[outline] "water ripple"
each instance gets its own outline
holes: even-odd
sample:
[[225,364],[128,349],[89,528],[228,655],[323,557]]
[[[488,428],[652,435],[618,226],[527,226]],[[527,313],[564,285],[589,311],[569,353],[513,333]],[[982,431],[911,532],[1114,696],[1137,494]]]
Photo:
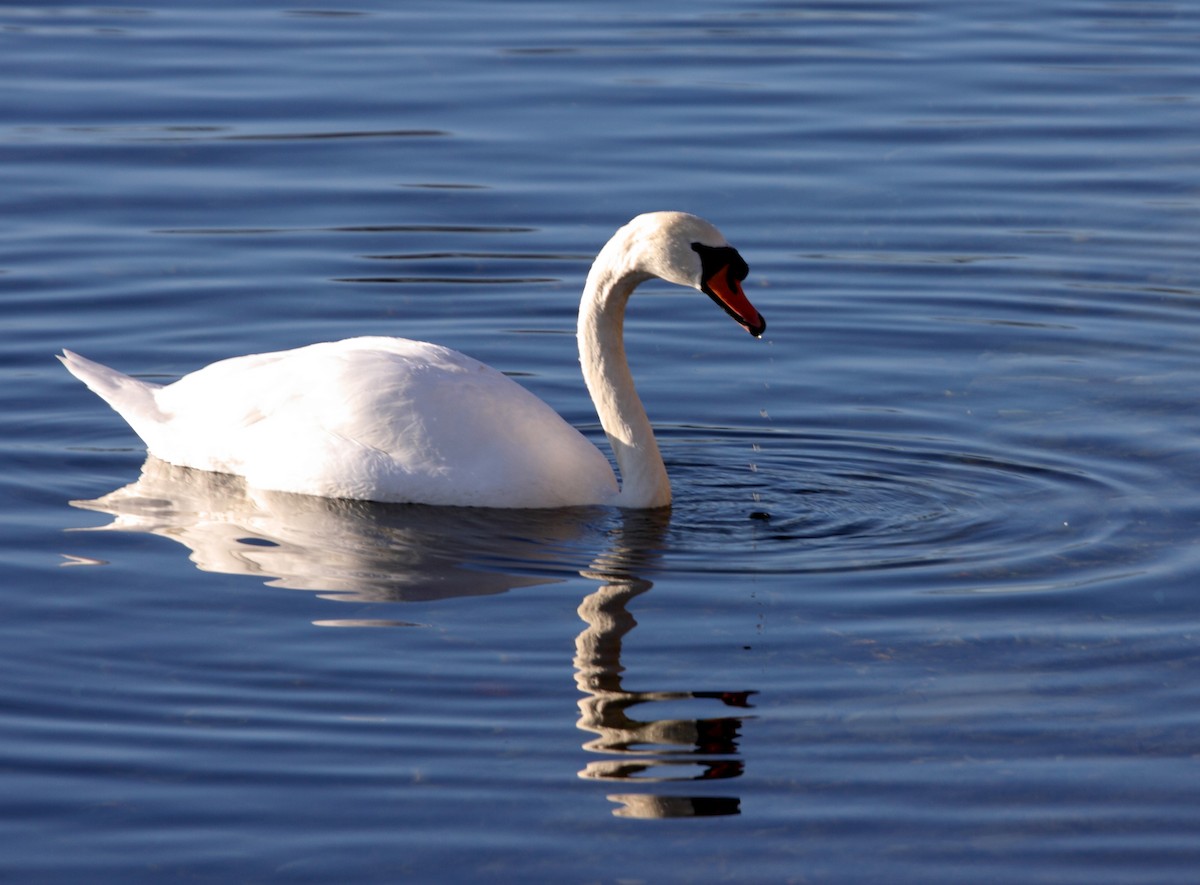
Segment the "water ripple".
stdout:
[[[732,573],[781,574],[853,573],[867,580],[881,572],[917,571],[912,580],[963,591],[1009,592],[1081,585],[1095,577],[1086,567],[1102,547],[1109,554],[1137,518],[1137,480],[1099,462],[1065,461],[1045,452],[990,449],[951,439],[834,431],[814,434],[775,432],[753,442],[749,478],[731,482],[727,471],[705,466],[702,456],[689,463],[686,481],[677,483],[678,510],[686,524],[672,543],[671,566]],[[726,503],[738,488],[751,499],[735,508]],[[1117,499],[1126,502],[1117,515],[1109,515]],[[722,557],[713,560],[713,544],[721,545]],[[1127,564],[1113,579],[1137,566]]]

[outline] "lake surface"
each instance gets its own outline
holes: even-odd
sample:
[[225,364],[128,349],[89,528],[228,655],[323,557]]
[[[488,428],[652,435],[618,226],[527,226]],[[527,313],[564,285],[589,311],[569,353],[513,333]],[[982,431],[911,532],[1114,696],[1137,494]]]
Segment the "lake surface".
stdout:
[[[1200,850],[1200,4],[1177,2],[549,3],[160,3],[115,7],[0,5],[0,558],[5,615],[0,632],[0,878],[14,882],[1195,882]],[[52,358],[62,346],[149,380],[169,381],[218,358],[370,333],[449,344],[515,376],[603,447],[603,437],[578,375],[573,318],[591,256],[632,215],[655,209],[689,210],[716,222],[752,267],[745,289],[770,326],[755,342],[705,299],[657,283],[638,290],[625,327],[631,362],[674,481],[670,516],[597,509],[530,513],[376,505],[260,493],[232,479],[150,462],[135,435]]]

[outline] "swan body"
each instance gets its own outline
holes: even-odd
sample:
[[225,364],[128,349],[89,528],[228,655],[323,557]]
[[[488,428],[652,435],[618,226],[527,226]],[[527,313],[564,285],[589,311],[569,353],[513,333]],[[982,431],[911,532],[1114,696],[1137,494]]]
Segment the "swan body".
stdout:
[[219,361],[165,386],[138,380],[66,350],[60,358],[68,370],[122,415],[155,457],[176,465],[241,475],[251,487],[327,497],[443,505],[532,508],[603,504],[642,508],[668,506],[671,488],[649,421],[638,397],[625,358],[622,329],[626,300],[638,284],[654,276],[704,291],[757,337],[766,325],[740,289],[747,265],[711,224],[685,213],[659,212],[639,216],[618,231],[598,255],[589,274],[580,306],[578,336],[582,371],[621,473],[620,487],[606,456],[542,401],[503,374],[463,354],[434,344],[390,337],[363,337]]
[[219,361],[164,387],[138,381],[66,351],[66,367],[118,410],[155,456],[172,464],[244,476],[251,487],[333,497],[470,506],[479,502],[514,507],[561,506],[610,498],[618,492],[614,474],[605,456],[545,403],[502,373],[449,348],[397,338],[365,337]]

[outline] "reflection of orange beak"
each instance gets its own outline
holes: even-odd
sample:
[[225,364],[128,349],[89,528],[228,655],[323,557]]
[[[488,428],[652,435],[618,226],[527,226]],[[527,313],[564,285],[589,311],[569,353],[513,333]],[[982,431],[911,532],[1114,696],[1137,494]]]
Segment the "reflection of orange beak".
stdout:
[[766,322],[749,301],[745,295],[738,280],[734,279],[728,267],[724,267],[704,282],[703,290],[739,323],[748,329],[756,338],[761,337],[766,327]]

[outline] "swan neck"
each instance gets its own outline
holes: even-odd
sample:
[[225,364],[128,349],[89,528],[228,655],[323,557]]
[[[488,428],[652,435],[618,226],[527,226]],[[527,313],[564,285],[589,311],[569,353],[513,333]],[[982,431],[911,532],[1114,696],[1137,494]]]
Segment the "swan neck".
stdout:
[[615,238],[601,251],[588,276],[579,311],[578,340],[583,375],[600,421],[612,448],[620,472],[621,490],[613,503],[621,507],[640,508],[665,507],[671,502],[670,485],[653,430],[636,390],[626,357],[623,336],[623,321],[627,302],[634,288],[652,275],[625,264],[622,246]]

